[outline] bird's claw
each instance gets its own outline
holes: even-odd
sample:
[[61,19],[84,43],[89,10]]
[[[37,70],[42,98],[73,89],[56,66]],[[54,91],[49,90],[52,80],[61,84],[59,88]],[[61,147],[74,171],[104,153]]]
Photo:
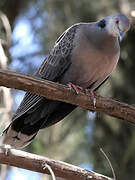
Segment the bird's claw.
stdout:
[[79,86],[72,84],[74,83],[69,82],[68,85],[68,87],[71,89],[69,90],[74,89],[77,95],[78,93],[79,95],[79,90],[83,90],[83,88]]
[[93,102],[93,105],[95,109],[96,107],[96,100],[94,91],[90,89],[87,89],[85,90],[86,94],[90,94],[90,98]]

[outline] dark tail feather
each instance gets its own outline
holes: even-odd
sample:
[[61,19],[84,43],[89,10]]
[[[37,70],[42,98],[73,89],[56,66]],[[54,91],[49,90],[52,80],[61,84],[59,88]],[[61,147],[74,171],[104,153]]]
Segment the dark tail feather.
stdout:
[[14,147],[19,148],[24,147],[30,143],[33,140],[40,128],[43,123],[44,120],[45,122],[45,119],[40,119],[40,109],[37,110],[39,111],[35,111],[34,113],[26,113],[13,121],[4,131],[3,134],[3,144],[8,144]]
[[14,147],[19,148],[25,147],[27,145],[32,141],[37,134],[43,122],[42,122],[43,120],[38,121],[37,123],[33,125],[21,123],[23,122],[21,121],[25,122],[21,119],[22,117],[18,119],[17,119],[8,126],[9,127],[5,129],[3,133],[3,142],[1,143],[6,144],[8,144]]
[[5,144],[11,145],[13,147],[18,148],[22,148],[28,145],[34,138],[37,134],[37,132],[31,135],[27,135],[20,132],[16,132],[16,131],[12,129],[12,126],[10,126],[3,132],[3,136],[2,143]]
[[39,130],[39,129],[48,127],[56,123],[61,120],[72,111],[76,108],[76,106],[69,104],[61,102],[55,101],[50,101],[46,104],[45,100],[44,103],[39,106],[36,109],[32,109],[28,111],[27,112],[16,119],[7,127],[3,133],[3,144],[8,144],[14,147],[19,148],[25,147],[27,145],[32,141],[37,134]]

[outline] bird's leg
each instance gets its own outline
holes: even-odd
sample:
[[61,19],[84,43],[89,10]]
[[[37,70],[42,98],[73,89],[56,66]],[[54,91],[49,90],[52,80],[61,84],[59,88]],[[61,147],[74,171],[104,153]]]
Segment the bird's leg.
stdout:
[[74,89],[77,95],[78,93],[79,95],[79,89],[82,90],[83,90],[83,88],[77,85],[72,84],[74,83],[69,82],[68,85],[68,86],[70,89]]
[[85,89],[86,94],[90,94],[90,97],[93,102],[93,105],[95,109],[96,107],[96,100],[94,90],[89,89]]

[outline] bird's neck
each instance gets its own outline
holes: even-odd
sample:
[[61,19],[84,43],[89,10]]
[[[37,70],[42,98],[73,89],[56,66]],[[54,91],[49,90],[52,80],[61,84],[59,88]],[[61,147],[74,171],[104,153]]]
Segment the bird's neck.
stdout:
[[102,33],[93,32],[95,33],[89,33],[87,32],[86,34],[87,38],[91,45],[93,45],[95,48],[104,51],[102,50],[108,49],[108,53],[110,50],[112,53],[112,50],[115,54],[115,50],[116,52],[119,48],[119,42],[117,37],[114,37],[108,34]]

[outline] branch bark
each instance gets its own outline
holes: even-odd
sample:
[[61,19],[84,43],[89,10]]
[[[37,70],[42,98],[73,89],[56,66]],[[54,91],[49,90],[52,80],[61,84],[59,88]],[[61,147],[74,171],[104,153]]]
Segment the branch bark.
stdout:
[[89,96],[84,93],[84,92],[80,91],[80,94],[78,95],[73,91],[69,90],[67,86],[56,83],[49,81],[22,74],[1,69],[0,72],[0,86],[5,86],[5,87],[18,89],[34,93],[45,97],[49,99],[61,101],[79,106],[85,109],[94,111],[98,112],[102,112],[107,114],[135,124],[135,106],[129,105],[125,103],[119,102],[110,98],[105,98],[98,95],[95,95],[96,99],[96,108],[94,108],[93,103],[93,102]]
[[135,124],[135,106],[132,106],[125,103],[119,102],[110,98],[105,98],[98,95],[95,95],[96,99],[96,108],[94,108],[93,103],[93,102],[88,95],[87,95],[81,91],[79,95],[77,95],[74,91],[68,90],[70,89],[66,86],[56,83],[45,80],[39,79],[31,76],[25,75],[22,74],[1,69],[0,72],[0,86],[5,86],[5,87],[18,89],[30,92],[35,93],[49,99],[55,100],[62,101],[76,105],[82,107],[82,108],[94,111],[106,113],[107,114]]
[[[135,124],[135,107],[121,102],[119,102],[109,98],[105,98],[98,95],[96,95],[96,108],[93,107],[93,102],[88,95],[81,91],[78,96],[74,91],[70,91],[68,87],[63,85],[45,80],[40,79],[30,76],[5,70],[0,70],[0,86],[4,86],[9,88],[13,88],[35,93],[49,99],[61,101],[73,104],[82,107],[82,108],[105,113],[110,115],[127,121]],[[77,180],[89,180],[87,179],[96,180],[112,180],[112,179],[96,173],[92,171],[88,171],[83,169],[63,162],[52,160],[47,158],[32,154],[21,151],[10,149],[8,151],[4,148],[0,148],[0,163],[18,167],[38,172],[45,173],[49,174],[51,172],[46,168],[46,164],[50,166],[56,176],[68,179]]]
[[14,149],[0,148],[0,164],[5,164],[25,169],[30,170],[37,172],[48,174],[50,174],[50,172],[46,166],[47,165],[49,165],[55,175],[55,176],[67,179],[68,180],[109,180],[113,180],[113,179],[94,172],[93,171],[89,171],[64,162],[58,161],[44,157],[37,155]]

